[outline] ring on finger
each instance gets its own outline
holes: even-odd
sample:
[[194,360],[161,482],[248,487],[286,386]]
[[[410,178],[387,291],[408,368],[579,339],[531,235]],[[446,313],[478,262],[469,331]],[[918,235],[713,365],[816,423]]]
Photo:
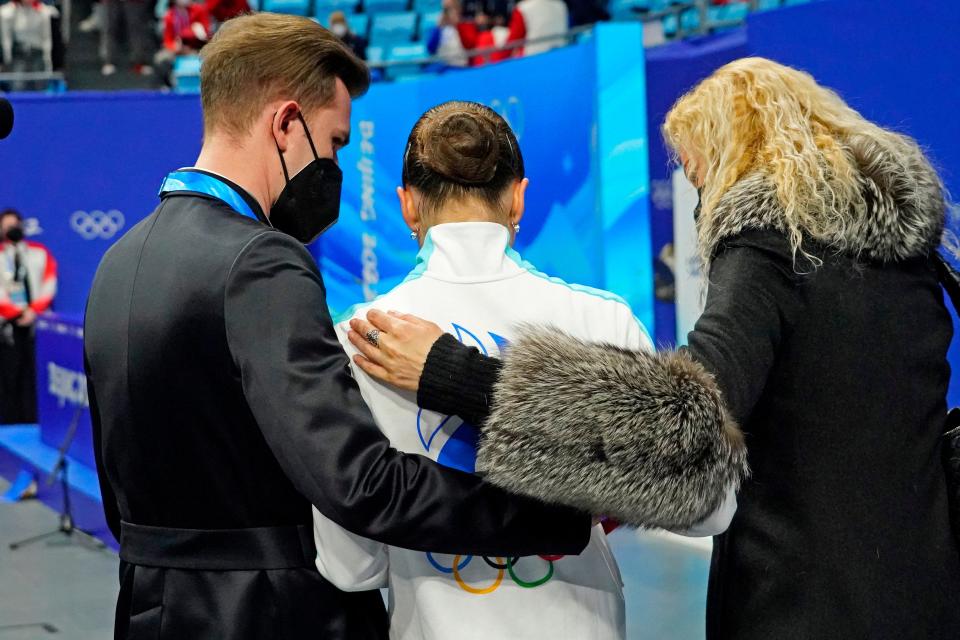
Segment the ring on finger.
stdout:
[[375,347],[379,349],[379,341],[380,331],[377,329],[372,329],[365,334],[365,340]]

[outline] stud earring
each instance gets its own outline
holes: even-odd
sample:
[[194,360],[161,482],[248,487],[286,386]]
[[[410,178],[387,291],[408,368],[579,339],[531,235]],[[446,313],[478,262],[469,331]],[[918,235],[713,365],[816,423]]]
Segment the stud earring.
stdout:
[[520,231],[520,227],[519,223],[515,224],[513,226],[515,233],[519,233]]
[[418,240],[419,235],[418,231],[414,230],[412,230],[410,234],[410,238],[413,240]]

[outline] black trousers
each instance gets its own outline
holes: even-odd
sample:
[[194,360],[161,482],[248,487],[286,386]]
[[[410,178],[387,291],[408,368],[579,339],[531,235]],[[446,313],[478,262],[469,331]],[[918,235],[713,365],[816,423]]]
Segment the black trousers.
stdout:
[[344,593],[328,582],[313,568],[235,571],[197,571],[142,566],[121,562],[120,575],[121,586],[116,613],[114,640],[387,640],[389,620],[379,591]]
[[35,332],[33,327],[20,327],[14,325],[0,329],[0,424],[25,424],[37,422],[36,364],[35,359]]

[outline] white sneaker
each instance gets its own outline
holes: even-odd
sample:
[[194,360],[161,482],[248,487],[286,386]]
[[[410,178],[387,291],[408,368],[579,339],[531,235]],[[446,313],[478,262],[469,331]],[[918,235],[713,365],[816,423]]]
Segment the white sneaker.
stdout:
[[94,13],[87,18],[81,21],[78,25],[79,32],[88,33],[100,30],[101,27],[99,17]]
[[108,63],[103,65],[101,69],[102,76],[111,76],[115,74],[117,70],[116,66],[112,64]]

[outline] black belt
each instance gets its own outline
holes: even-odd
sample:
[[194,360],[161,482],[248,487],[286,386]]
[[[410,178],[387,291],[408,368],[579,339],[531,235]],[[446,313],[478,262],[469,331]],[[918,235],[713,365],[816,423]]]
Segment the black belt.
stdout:
[[315,567],[316,555],[312,527],[308,525],[215,530],[182,529],[139,525],[121,522],[120,558],[129,563],[144,566],[197,570],[259,570]]

